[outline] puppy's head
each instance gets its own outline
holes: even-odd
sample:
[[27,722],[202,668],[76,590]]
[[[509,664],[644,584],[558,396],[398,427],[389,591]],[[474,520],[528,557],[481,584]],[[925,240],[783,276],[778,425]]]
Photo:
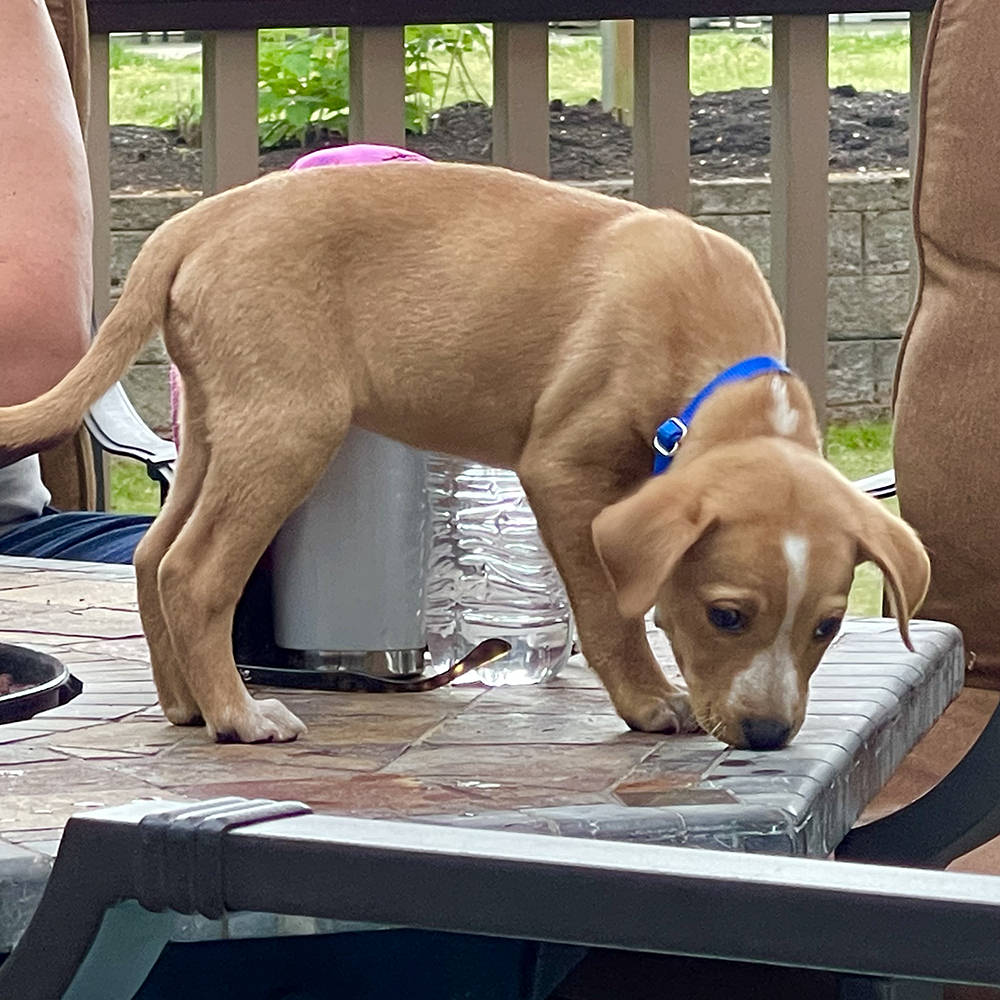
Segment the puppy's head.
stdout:
[[855,565],[871,559],[885,575],[890,604],[904,642],[909,643],[907,623],[922,601],[929,582],[929,559],[913,530],[854,487],[819,456],[792,442],[762,438],[715,448],[646,482],[635,494],[601,512],[592,525],[594,542],[625,617],[643,616],[655,604],[657,624],[666,632],[688,687],[696,719],[706,731],[735,747],[770,750],[785,745],[800,728],[805,714],[808,680],[842,624]]

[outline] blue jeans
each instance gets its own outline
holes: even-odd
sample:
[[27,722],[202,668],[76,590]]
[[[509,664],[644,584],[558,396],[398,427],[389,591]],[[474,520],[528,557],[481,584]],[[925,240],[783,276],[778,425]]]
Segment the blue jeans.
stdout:
[[9,555],[122,564],[130,564],[136,547],[153,520],[152,516],[118,514],[98,512],[63,512],[45,514],[20,523],[0,534],[0,555]]

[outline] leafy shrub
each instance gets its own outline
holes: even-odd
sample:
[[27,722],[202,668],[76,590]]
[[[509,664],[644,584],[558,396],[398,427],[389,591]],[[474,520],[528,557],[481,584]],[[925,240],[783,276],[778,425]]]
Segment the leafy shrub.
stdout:
[[405,32],[405,44],[407,127],[413,131],[425,132],[430,113],[445,104],[451,84],[461,81],[482,103],[488,103],[477,88],[464,60],[465,55],[480,47],[488,56],[490,52],[489,35],[484,24],[461,24],[439,25],[409,25]]
[[[308,32],[262,32],[260,38],[259,81],[259,110],[261,145],[266,147],[295,142],[303,145],[313,133],[323,130],[346,132],[349,109],[349,65],[347,29],[321,29]],[[414,131],[425,131],[429,114],[444,102],[451,84],[460,80],[478,94],[463,58],[477,47],[489,51],[488,33],[482,24],[410,26],[406,29],[404,47],[406,127]]]
[[303,144],[313,129],[345,130],[349,108],[349,66],[346,28],[334,32],[311,34],[288,40],[273,40],[262,38],[259,50],[258,100],[261,144],[266,147],[294,141]]

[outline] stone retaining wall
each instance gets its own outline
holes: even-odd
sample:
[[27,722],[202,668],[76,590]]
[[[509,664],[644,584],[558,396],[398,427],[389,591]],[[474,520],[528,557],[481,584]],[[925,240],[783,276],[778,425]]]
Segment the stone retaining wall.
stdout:
[[[909,248],[910,244],[909,182],[905,175],[848,176],[830,178],[828,357],[828,402],[830,419],[841,420],[887,416],[896,354],[910,308]],[[732,236],[753,251],[766,274],[770,265],[768,180],[694,181],[692,212],[698,220]],[[160,222],[198,200],[196,194],[153,194],[145,195],[117,195],[112,198],[112,300],[118,296],[127,269],[145,238]],[[160,431],[169,427],[166,354],[159,340],[146,347],[124,383],[146,420]],[[631,182],[602,181],[581,186],[628,198]]]

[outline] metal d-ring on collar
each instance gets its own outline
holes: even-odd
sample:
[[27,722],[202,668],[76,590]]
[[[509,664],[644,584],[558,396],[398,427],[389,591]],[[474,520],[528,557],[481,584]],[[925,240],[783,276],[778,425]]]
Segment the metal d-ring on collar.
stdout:
[[652,442],[654,453],[653,475],[657,475],[665,471],[670,465],[688,431],[690,423],[699,407],[720,387],[731,382],[747,380],[769,372],[791,374],[786,365],[778,359],[768,356],[755,356],[744,360],[726,369],[705,385],[678,416],[671,417],[659,426]]

